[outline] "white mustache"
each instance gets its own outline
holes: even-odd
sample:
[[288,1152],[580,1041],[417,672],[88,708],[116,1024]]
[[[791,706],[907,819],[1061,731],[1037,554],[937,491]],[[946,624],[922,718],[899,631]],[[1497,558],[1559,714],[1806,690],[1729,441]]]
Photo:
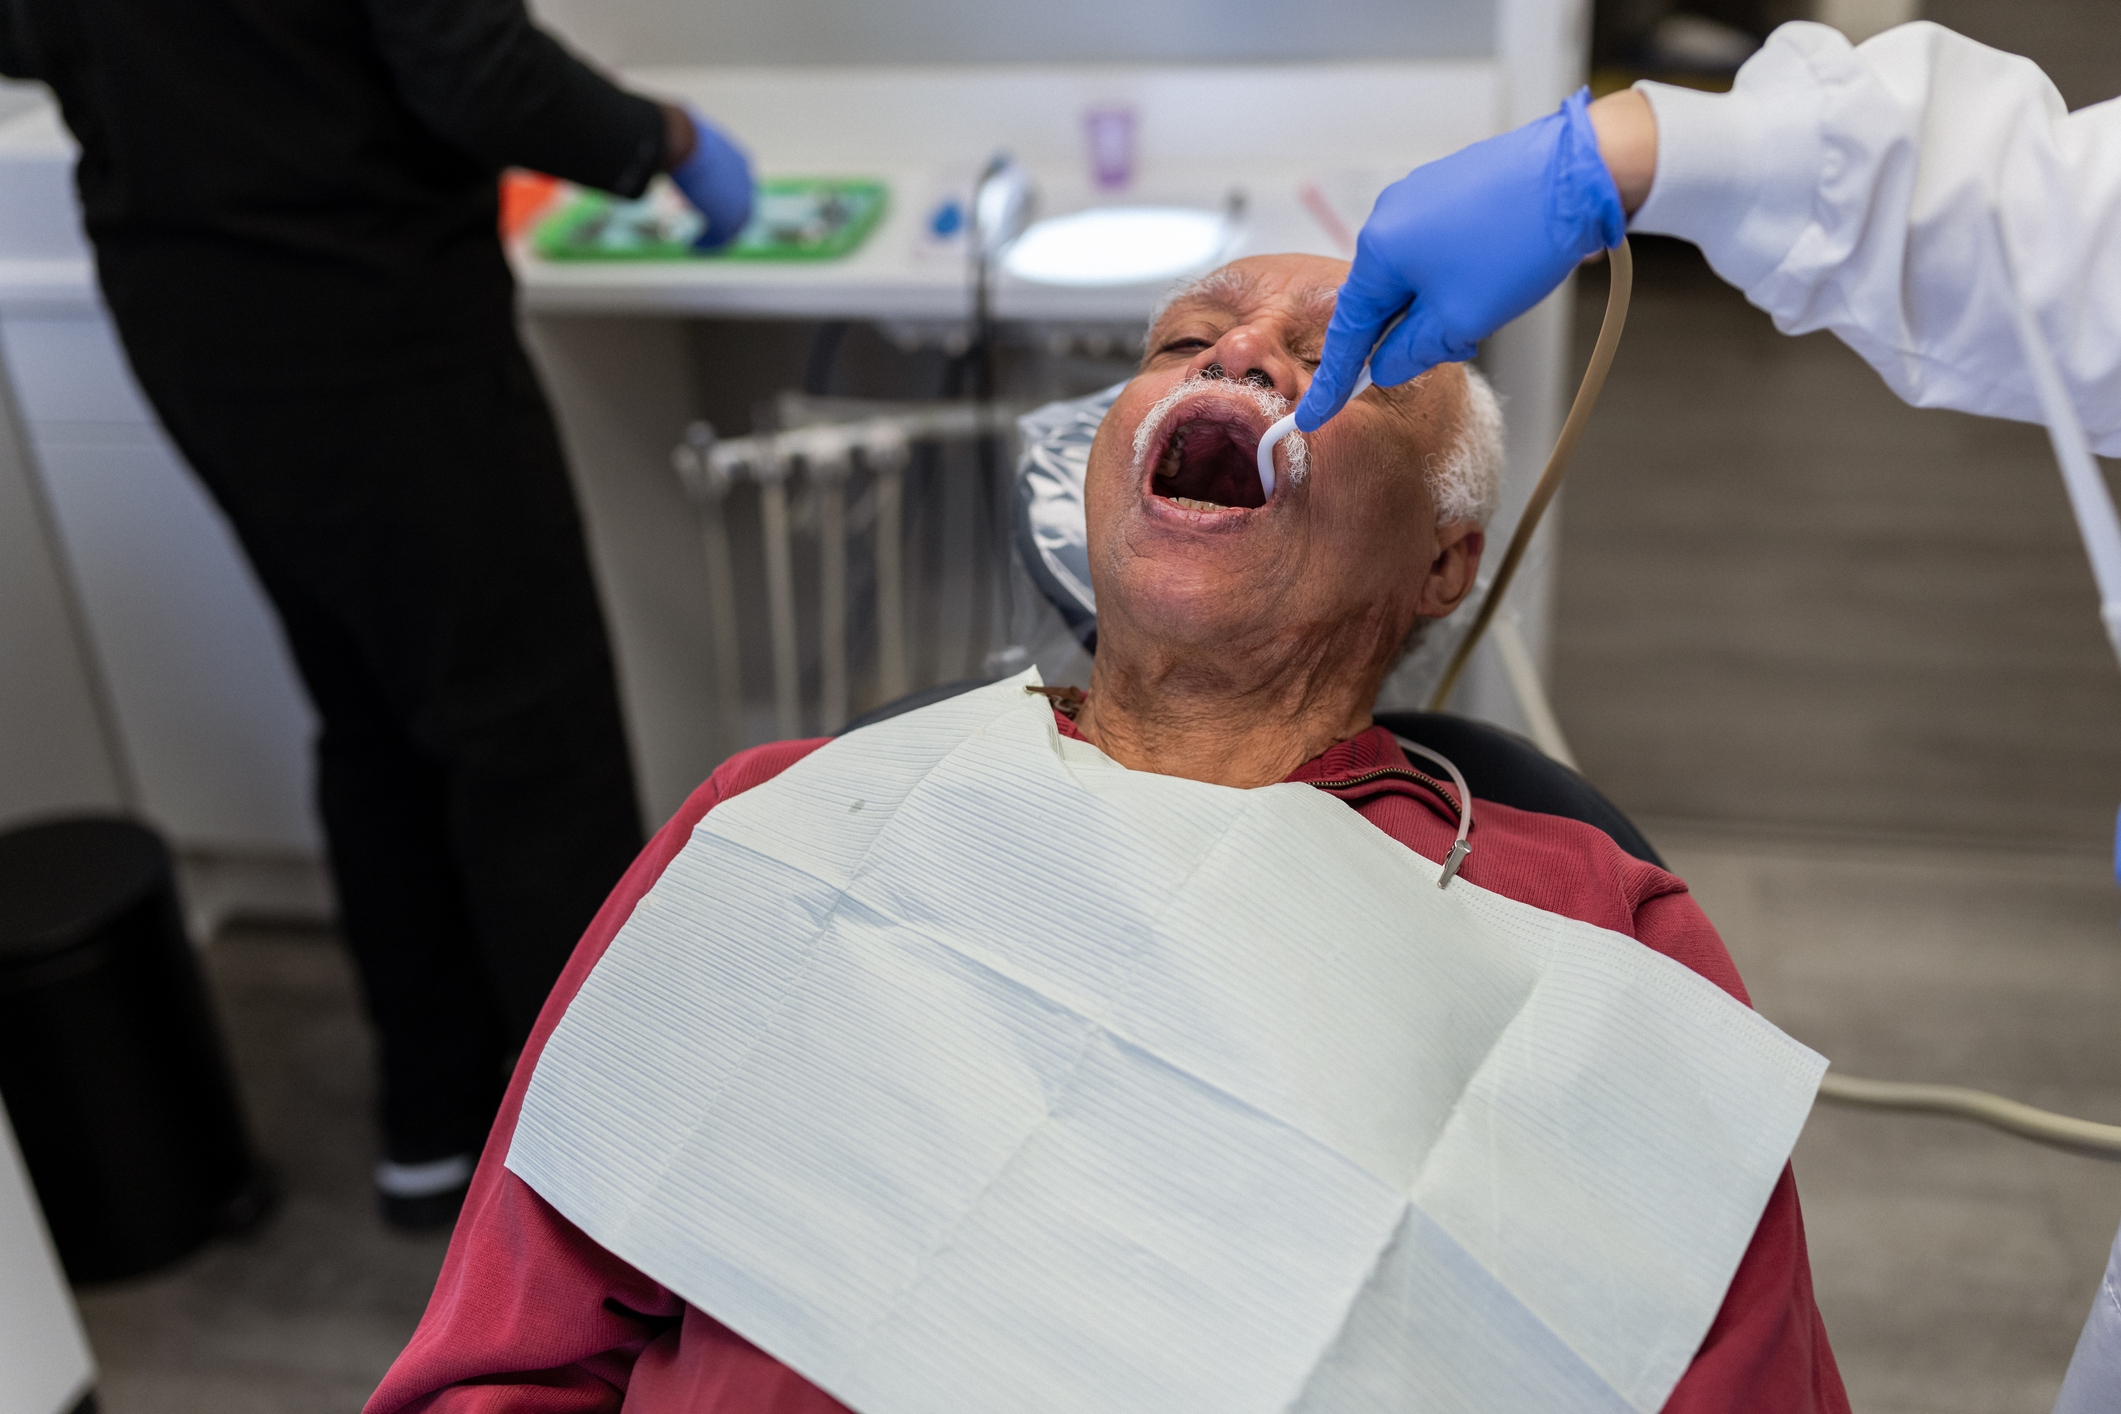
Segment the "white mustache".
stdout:
[[[1134,437],[1134,470],[1137,478],[1146,472],[1149,454],[1161,426],[1174,411],[1190,399],[1211,393],[1241,395],[1255,405],[1271,425],[1291,408],[1290,401],[1269,388],[1226,378],[1208,378],[1195,373],[1170,390],[1144,417]],[[1287,476],[1292,484],[1301,484],[1308,472],[1308,445],[1302,432],[1292,431],[1279,445],[1285,459]]]

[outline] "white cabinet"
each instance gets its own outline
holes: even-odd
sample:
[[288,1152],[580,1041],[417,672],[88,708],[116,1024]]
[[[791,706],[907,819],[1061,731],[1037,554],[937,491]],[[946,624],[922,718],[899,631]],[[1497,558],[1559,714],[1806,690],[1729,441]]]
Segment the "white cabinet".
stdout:
[[[111,724],[116,774],[131,777],[132,806],[188,854],[315,857],[321,847],[310,792],[312,718],[275,621],[222,516],[166,439],[136,385],[94,290],[67,180],[72,147],[46,109],[0,125],[0,353],[36,492],[49,512],[49,557],[68,579]],[[0,653],[31,643],[36,627],[13,609],[0,608]],[[38,800],[46,808],[110,807],[108,786],[73,799]],[[34,498],[21,495],[6,506],[12,517],[29,513]],[[8,537],[25,541],[40,528],[15,524]]]
[[0,1414],[67,1414],[87,1390],[95,1374],[92,1357],[13,1136],[4,1108],[0,1108]]
[[105,315],[92,309],[74,315],[0,316],[0,355],[12,373],[25,431],[77,589],[135,781],[140,812],[183,848],[216,853],[314,854],[321,845],[309,798],[311,715],[272,615],[222,516],[159,429],[131,378]]

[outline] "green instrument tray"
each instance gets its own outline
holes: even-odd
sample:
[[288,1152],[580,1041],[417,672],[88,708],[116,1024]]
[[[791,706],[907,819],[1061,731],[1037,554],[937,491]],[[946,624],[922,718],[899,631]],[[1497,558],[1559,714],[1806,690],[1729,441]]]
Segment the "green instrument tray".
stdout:
[[857,249],[874,229],[886,209],[888,188],[874,179],[777,178],[757,183],[752,217],[733,243],[714,251],[696,251],[691,244],[703,226],[703,219],[666,179],[659,178],[642,198],[626,201],[586,190],[537,226],[531,244],[540,255],[553,260],[662,260],[817,261],[837,259]]

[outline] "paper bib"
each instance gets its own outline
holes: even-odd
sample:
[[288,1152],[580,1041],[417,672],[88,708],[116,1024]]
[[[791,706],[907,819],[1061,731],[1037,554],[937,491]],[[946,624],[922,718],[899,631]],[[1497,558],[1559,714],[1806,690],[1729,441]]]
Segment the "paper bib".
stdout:
[[1825,1062],[1706,980],[1627,938],[1454,882],[1328,795],[1298,784],[1243,791],[1128,770],[1059,733],[1029,674],[851,734],[710,812],[610,946],[551,1037],[532,1079],[507,1164],[589,1236],[865,1414],[1222,1414],[1659,1409],[1699,1346],[1807,1114]]

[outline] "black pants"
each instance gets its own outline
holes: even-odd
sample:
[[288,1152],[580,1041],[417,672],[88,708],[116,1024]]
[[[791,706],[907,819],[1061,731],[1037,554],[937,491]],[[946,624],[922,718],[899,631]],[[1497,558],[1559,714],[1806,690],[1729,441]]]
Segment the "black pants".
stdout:
[[230,519],[276,610],[323,725],[317,742],[318,794],[342,916],[380,1042],[383,1128],[389,1157],[410,1163],[478,1149],[492,1120],[507,1055],[522,1043],[573,945],[642,843],[611,659],[576,507],[554,426],[511,326],[486,342],[484,353],[364,380],[274,389],[220,379],[156,353],[167,331],[123,328],[136,373],[174,440]]

